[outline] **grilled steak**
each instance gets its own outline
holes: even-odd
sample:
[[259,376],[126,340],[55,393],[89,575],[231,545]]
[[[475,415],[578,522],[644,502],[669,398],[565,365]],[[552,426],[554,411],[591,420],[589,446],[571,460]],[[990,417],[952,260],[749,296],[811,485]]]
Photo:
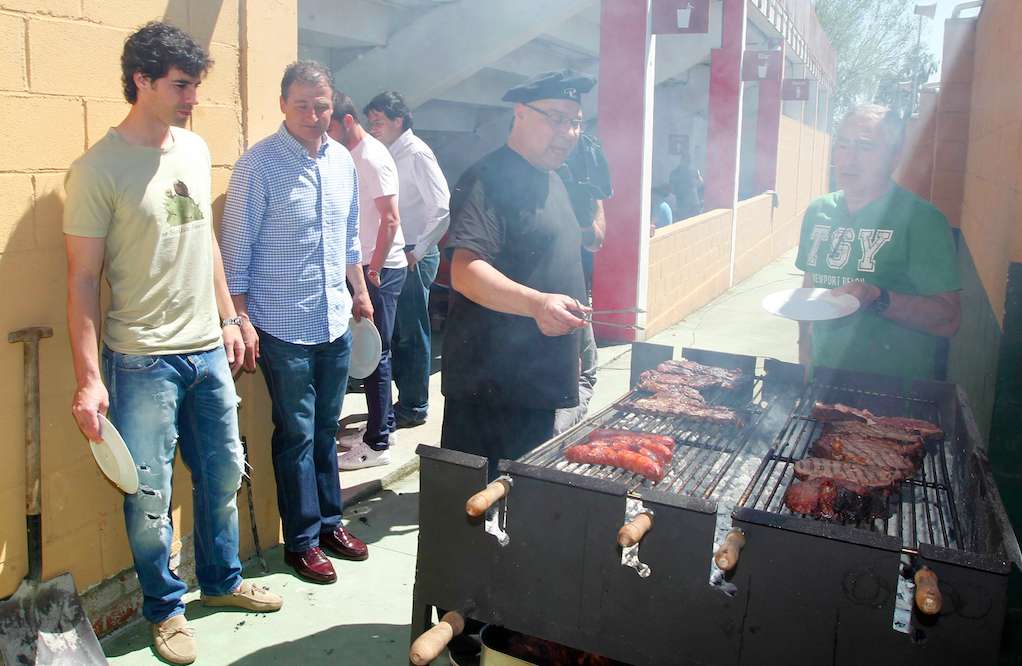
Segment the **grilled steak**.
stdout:
[[705,388],[711,386],[719,386],[724,389],[729,390],[734,389],[742,378],[742,372],[738,370],[729,370],[717,367],[705,365],[685,359],[664,361],[656,367],[657,371],[662,373],[679,375],[692,378],[692,382],[685,382],[694,388],[697,383],[702,384],[697,388]]
[[863,465],[820,458],[811,457],[797,461],[794,467],[794,475],[801,480],[828,480],[839,482],[841,486],[863,496],[872,491],[888,491],[902,479],[893,470],[870,465]]
[[655,443],[663,446],[672,451],[676,445],[674,438],[670,436],[644,432],[614,429],[595,429],[589,435],[589,439],[599,438],[603,439],[636,438],[645,443]]
[[820,402],[815,402],[811,411],[811,417],[821,422],[850,421],[870,422],[874,417],[868,410],[854,408],[840,403],[829,404]]
[[898,450],[905,448],[895,444],[891,444],[886,440],[875,440],[858,437],[835,434],[826,434],[813,444],[812,453],[815,457],[864,465],[870,465],[887,469],[896,473],[899,479],[907,479],[914,475],[917,468],[915,461]]
[[623,403],[622,407],[636,412],[673,417],[685,417],[690,419],[738,426],[742,426],[742,420],[735,411],[727,408],[698,403],[687,399],[679,395],[666,393],[657,393],[656,395]]
[[571,462],[616,467],[641,475],[654,482],[659,481],[663,475],[663,467],[652,455],[611,446],[599,446],[588,444],[577,444],[566,449],[564,453],[566,459]]
[[839,403],[831,404],[816,402],[813,407],[811,413],[812,418],[822,422],[841,422],[845,421],[858,422],[879,426],[887,432],[899,432],[919,435],[926,440],[941,440],[945,437],[943,430],[937,425],[928,421],[904,417],[878,416],[868,410],[850,407]]
[[790,510],[796,513],[818,517],[830,520],[834,519],[851,522],[887,517],[887,495],[883,492],[860,492],[861,488],[833,479],[815,479],[804,481],[794,481],[785,493],[784,501]]
[[698,390],[698,387],[694,387],[686,381],[691,378],[680,375],[674,375],[652,371],[647,371],[642,373],[640,381],[637,388],[655,393],[666,393],[677,394],[697,403],[706,402]]
[[826,434],[835,434],[849,436],[854,436],[885,441],[896,444],[908,449],[907,453],[914,455],[920,453],[923,447],[923,439],[918,435],[897,428],[874,423],[870,424],[857,422],[845,421],[825,424],[823,431]]
[[924,420],[904,417],[874,417],[874,424],[882,426],[895,428],[912,433],[917,434],[925,440],[935,440],[939,441],[944,439],[944,431],[937,425]]

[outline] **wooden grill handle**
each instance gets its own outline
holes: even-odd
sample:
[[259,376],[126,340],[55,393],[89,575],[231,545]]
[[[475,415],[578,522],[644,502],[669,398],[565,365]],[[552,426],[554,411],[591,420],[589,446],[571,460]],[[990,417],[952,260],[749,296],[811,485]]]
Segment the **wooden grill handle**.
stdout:
[[466,502],[466,513],[472,517],[479,517],[486,513],[491,507],[495,503],[502,498],[507,495],[510,489],[510,485],[505,479],[498,479],[487,485],[485,489],[474,495]]
[[728,534],[722,544],[714,554],[714,560],[717,566],[723,571],[728,572],[734,569],[737,565],[740,557],[740,553],[746,544],[746,538],[743,532],[739,529],[733,529]]
[[641,513],[632,520],[621,527],[618,533],[618,544],[622,547],[630,547],[639,543],[645,535],[652,527],[652,516],[648,513]]
[[410,661],[417,666],[426,666],[441,655],[453,637],[461,634],[465,626],[465,619],[461,614],[455,611],[449,611],[442,617],[438,623],[423,633],[412,643],[409,654]]
[[940,613],[942,606],[942,596],[938,586],[938,578],[935,572],[926,566],[916,572],[914,579],[916,587],[915,594],[915,602],[920,612],[927,615],[936,615]]

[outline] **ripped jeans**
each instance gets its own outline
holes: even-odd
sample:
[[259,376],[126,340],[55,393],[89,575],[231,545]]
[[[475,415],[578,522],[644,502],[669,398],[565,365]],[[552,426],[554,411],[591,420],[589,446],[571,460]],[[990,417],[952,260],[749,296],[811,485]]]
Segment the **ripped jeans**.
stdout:
[[241,582],[241,567],[238,555],[238,522],[236,495],[240,485],[243,462],[236,411],[238,399],[224,349],[177,355],[125,355],[103,347],[102,372],[109,394],[109,417],[124,439],[138,469],[140,487],[138,493],[124,497],[124,511],[127,534],[143,596],[143,616],[154,623],[185,612],[181,598],[188,588],[169,568],[173,535],[170,511],[174,456],[179,443],[182,459],[191,471],[194,521],[193,535],[197,579],[204,595],[222,595],[234,590]]

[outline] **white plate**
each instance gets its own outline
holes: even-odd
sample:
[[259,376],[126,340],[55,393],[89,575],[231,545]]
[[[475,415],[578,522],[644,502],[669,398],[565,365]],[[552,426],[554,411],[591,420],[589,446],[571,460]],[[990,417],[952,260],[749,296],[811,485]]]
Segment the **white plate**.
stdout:
[[102,442],[89,442],[93,455],[102,472],[121,490],[127,494],[133,494],[137,492],[139,487],[139,479],[133,458],[128,450],[122,437],[113,425],[104,415],[100,414]]
[[364,379],[375,371],[379,363],[382,350],[382,341],[379,333],[372,320],[364,317],[356,322],[353,317],[349,322],[349,327],[352,333],[351,353],[349,369],[349,376],[355,379]]
[[857,298],[849,294],[834,295],[830,289],[799,288],[773,293],[762,300],[762,307],[773,314],[797,321],[815,321],[835,319],[850,315],[859,309],[860,303]]

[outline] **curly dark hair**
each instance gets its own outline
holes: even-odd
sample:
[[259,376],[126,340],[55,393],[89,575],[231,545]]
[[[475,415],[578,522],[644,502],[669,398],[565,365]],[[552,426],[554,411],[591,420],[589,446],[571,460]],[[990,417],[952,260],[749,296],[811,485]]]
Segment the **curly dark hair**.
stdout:
[[398,92],[392,91],[385,91],[374,97],[366,106],[363,111],[367,117],[370,111],[376,111],[384,114],[388,119],[393,120],[401,117],[403,121],[403,130],[408,130],[413,128],[413,118],[411,112],[402,96]]
[[151,21],[127,38],[121,57],[123,92],[127,101],[132,104],[136,103],[138,90],[133,78],[135,72],[141,72],[147,79],[154,81],[167,75],[171,67],[175,67],[192,77],[201,77],[214,63],[204,48],[194,41],[192,37],[180,29],[160,21]]
[[288,65],[282,78],[281,85],[281,96],[286,100],[290,91],[290,86],[295,82],[314,86],[325,85],[333,90],[333,78],[329,69],[320,63],[312,60],[299,60]]

